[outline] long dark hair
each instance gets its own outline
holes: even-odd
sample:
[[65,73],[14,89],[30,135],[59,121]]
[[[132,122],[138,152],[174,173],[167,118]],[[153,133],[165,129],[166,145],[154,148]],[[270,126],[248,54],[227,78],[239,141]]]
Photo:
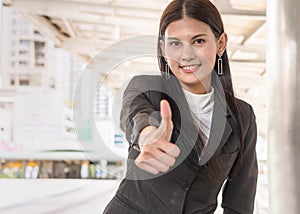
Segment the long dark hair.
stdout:
[[[164,39],[165,30],[170,23],[180,20],[185,17],[191,18],[197,20],[206,24],[210,27],[217,40],[224,32],[224,27],[222,19],[220,14],[216,7],[208,0],[173,0],[167,7],[163,12],[160,20],[159,31],[159,38],[157,51],[158,57],[158,61],[159,65],[162,75],[165,75],[167,63],[162,53],[160,46],[160,41]],[[225,94],[226,102],[231,112],[234,116],[236,120],[237,130],[240,136],[241,146],[239,157],[240,162],[241,161],[244,144],[244,135],[243,128],[241,124],[241,119],[239,111],[234,94],[228,57],[226,49],[222,56],[223,70],[223,75],[213,75],[218,77],[221,83],[223,90]],[[217,72],[217,59],[214,67],[214,71]],[[169,68],[169,72],[173,75],[172,71]],[[212,79],[212,84],[214,83]]]

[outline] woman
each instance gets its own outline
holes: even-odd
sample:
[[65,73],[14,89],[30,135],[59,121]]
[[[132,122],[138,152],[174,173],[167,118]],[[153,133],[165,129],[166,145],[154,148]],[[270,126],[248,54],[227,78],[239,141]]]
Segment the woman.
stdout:
[[254,113],[250,105],[234,97],[228,58],[226,51],[227,37],[224,31],[220,14],[212,3],[207,0],[175,0],[170,3],[161,16],[158,46],[158,60],[162,76],[138,76],[133,78],[125,91],[121,113],[121,125],[130,144],[126,179],[122,181],[115,196],[105,209],[104,213],[118,214],[149,213],[169,214],[184,213],[213,213],[217,206],[217,196],[223,184],[222,205],[225,213],[253,213],[254,201],[256,191],[257,173],[257,162],[255,150],[256,140],[256,125]]

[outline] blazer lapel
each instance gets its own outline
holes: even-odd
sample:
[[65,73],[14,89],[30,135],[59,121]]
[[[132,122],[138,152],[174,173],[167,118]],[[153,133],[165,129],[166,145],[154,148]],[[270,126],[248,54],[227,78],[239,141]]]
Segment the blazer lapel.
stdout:
[[[188,104],[186,100],[180,84],[178,80],[170,74],[171,78],[168,80],[164,80],[163,82],[166,94],[174,101],[179,108],[173,112],[173,119],[178,122],[180,121],[180,126],[174,127],[176,132],[179,134],[177,140],[179,144],[181,151],[185,154],[182,156],[186,157],[194,147],[196,143],[200,143],[198,138],[199,128],[195,126],[192,116],[190,112]],[[199,164],[203,165],[214,155],[216,151],[222,148],[225,143],[232,132],[232,127],[229,121],[232,116],[226,102],[225,96],[221,83],[214,86],[215,91],[214,98],[214,105],[211,128],[210,134],[207,146],[202,150],[201,154],[197,154],[200,156],[199,160]]]
[[[172,111],[172,118],[174,122],[174,139],[176,139],[176,143],[179,147],[181,151],[179,160],[184,160],[191,152],[195,148],[195,144],[198,143],[199,131],[198,127],[195,126],[190,110],[189,106],[186,99],[180,83],[177,78],[170,74],[170,79],[167,80],[163,79],[164,91],[167,96],[168,101],[171,103]],[[176,106],[176,108],[173,107]]]
[[212,121],[209,139],[208,140],[207,146],[203,149],[199,162],[200,165],[204,165],[215,153],[218,149],[222,148],[225,143],[232,132],[232,128],[228,120],[231,116],[228,110],[227,109],[226,101],[224,92],[219,90],[215,90],[214,107],[213,112]]

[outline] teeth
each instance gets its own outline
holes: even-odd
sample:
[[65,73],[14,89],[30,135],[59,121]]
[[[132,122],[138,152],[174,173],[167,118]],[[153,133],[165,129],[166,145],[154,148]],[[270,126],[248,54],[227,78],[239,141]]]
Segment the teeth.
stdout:
[[195,65],[191,66],[183,66],[182,68],[185,70],[193,70],[197,68],[198,66],[199,65]]

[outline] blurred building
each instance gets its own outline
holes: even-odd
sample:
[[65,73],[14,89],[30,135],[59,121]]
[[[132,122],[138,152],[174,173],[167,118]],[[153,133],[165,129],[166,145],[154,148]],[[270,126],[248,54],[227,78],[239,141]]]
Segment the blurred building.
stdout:
[[[1,119],[0,126],[0,152],[2,159],[1,163],[2,167],[1,174],[5,177],[39,177],[37,167],[44,165],[44,169],[40,169],[41,176],[46,178],[44,171],[48,171],[47,177],[57,177],[59,169],[62,164],[58,164],[54,161],[50,161],[51,165],[51,171],[48,166],[49,161],[44,163],[38,160],[48,159],[47,157],[36,157],[31,153],[48,148],[47,144],[53,144],[52,148],[67,141],[75,141],[75,135],[72,120],[72,90],[76,82],[76,79],[82,68],[82,63],[72,58],[68,53],[61,49],[57,49],[52,41],[43,36],[37,28],[19,13],[11,8],[3,7],[1,11],[1,64],[0,115]],[[78,167],[74,166],[74,162],[70,162],[70,166],[74,170],[66,171],[64,176],[79,177],[81,162],[76,162],[80,169],[77,173],[73,171]],[[63,161],[64,154],[62,152],[56,159]],[[28,157],[23,155],[24,152],[28,152]],[[68,150],[68,145],[64,145],[64,149]],[[51,105],[56,105],[57,108],[52,108]],[[51,153],[48,158],[52,159]]]
[[[2,177],[23,177],[32,178],[36,177],[47,178],[109,178],[108,170],[123,174],[118,168],[123,164],[102,160],[95,162],[89,162],[77,140],[74,128],[73,109],[74,104],[73,95],[79,77],[84,65],[79,58],[75,58],[63,49],[56,48],[54,42],[43,36],[39,29],[20,13],[9,7],[2,7],[1,20],[1,39],[2,43],[1,54],[1,77],[0,100],[0,160],[0,173]],[[94,102],[93,110],[98,121],[102,119],[108,124],[108,120],[111,115],[110,108],[112,104],[110,91],[104,87],[100,87]],[[106,129],[105,134],[113,144],[115,139],[113,129]],[[123,139],[118,135],[116,142],[120,145]],[[87,96],[87,92],[83,92],[82,96]]]
[[4,88],[9,88],[18,89],[23,86],[30,86],[37,87],[41,90],[46,91],[52,90],[56,88],[57,77],[55,71],[55,63],[50,63],[55,60],[55,48],[53,43],[49,40],[42,36],[38,29],[35,27],[19,13],[10,8],[2,7],[2,36],[1,40],[6,42],[2,42],[1,56],[2,56],[1,70],[2,86]]

